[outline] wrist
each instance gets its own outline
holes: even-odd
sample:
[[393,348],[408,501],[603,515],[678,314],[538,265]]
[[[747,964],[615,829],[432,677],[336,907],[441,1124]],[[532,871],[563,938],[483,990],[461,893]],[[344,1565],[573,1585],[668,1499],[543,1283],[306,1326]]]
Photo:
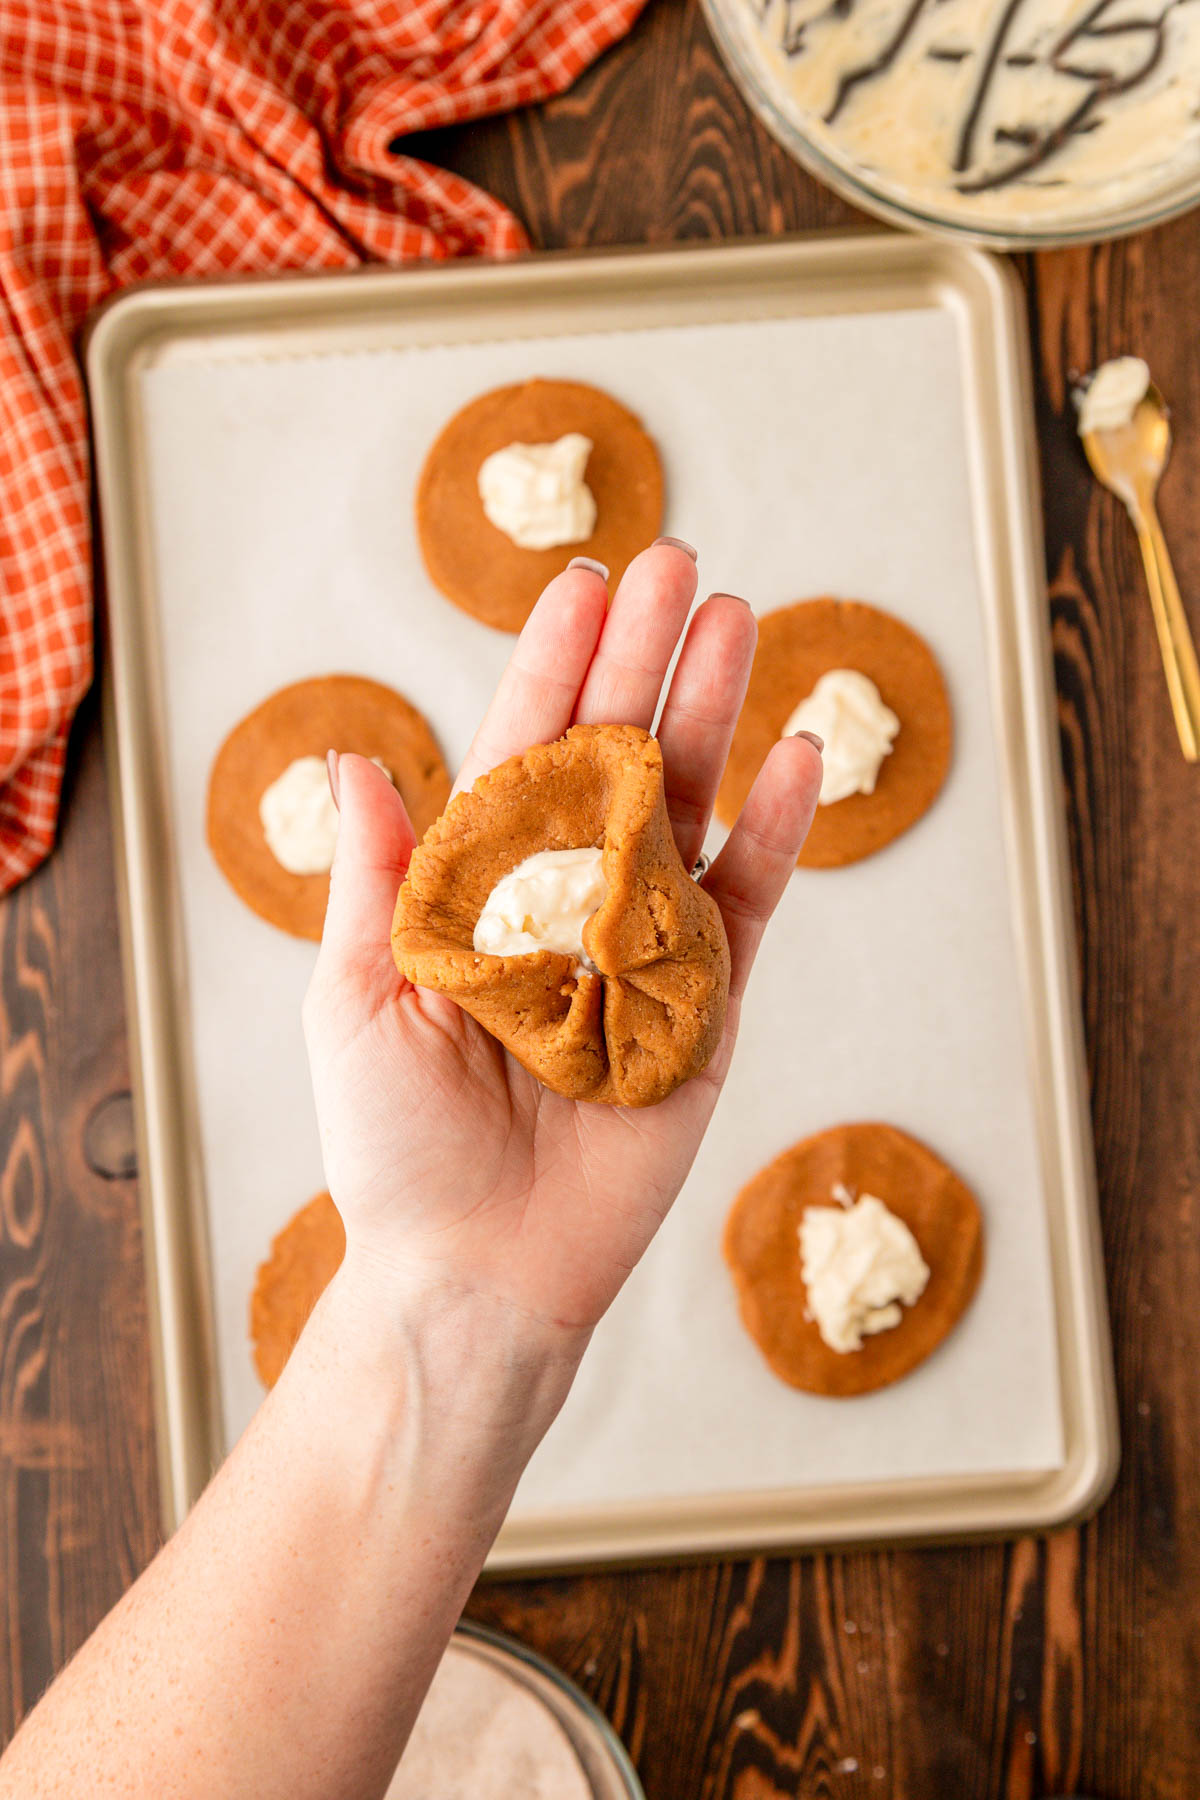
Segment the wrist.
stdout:
[[498,1524],[522,1470],[566,1397],[590,1333],[553,1326],[524,1313],[510,1303],[380,1259],[350,1242],[341,1267],[325,1293],[305,1335],[316,1337],[338,1361],[341,1388],[354,1415],[365,1411],[425,1479],[435,1485],[442,1471],[471,1491],[470,1504],[484,1507],[489,1500],[499,1506]]

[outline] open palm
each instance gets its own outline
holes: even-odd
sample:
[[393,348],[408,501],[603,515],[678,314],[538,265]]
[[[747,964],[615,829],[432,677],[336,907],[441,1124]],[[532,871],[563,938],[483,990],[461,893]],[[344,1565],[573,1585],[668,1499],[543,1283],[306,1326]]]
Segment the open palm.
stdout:
[[[408,983],[394,968],[389,941],[394,902],[415,841],[402,801],[380,771],[361,757],[343,756],[336,765],[342,817],[323,943],[304,1011],[328,1183],[346,1225],[347,1241],[401,1278],[454,1288],[555,1327],[586,1331],[599,1319],[650,1240],[684,1181],[718,1096],[733,1048],[740,1001],[763,930],[790,875],[815,807],[821,764],[812,742],[785,738],[772,750],[732,834],[703,881],[724,917],[732,964],[730,1002],[723,1040],[708,1069],[656,1106],[640,1109],[568,1101],[546,1090],[455,1003]],[[691,556],[668,541],[653,546],[631,563],[610,606],[603,577],[585,567],[570,568],[548,586],[531,615],[455,786],[460,788],[530,744],[554,740],[575,722],[653,724],[669,664],[695,598],[696,568]],[[691,866],[700,851],[749,675],[757,627],[746,603],[716,594],[696,609],[658,723],[669,812],[684,863]]]

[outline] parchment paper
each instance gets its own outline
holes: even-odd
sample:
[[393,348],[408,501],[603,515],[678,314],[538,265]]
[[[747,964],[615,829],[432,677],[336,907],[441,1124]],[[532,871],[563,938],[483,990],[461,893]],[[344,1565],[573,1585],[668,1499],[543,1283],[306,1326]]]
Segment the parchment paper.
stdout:
[[[798,873],[771,928],[745,1010],[738,1054],[715,1123],[674,1213],[596,1336],[572,1395],[520,1486],[514,1513],[601,1501],[1058,1466],[1063,1452],[1046,1230],[1012,933],[969,494],[959,344],[952,312],[932,309],[271,360],[169,360],[142,377],[166,666],[171,774],[177,811],[225,1423],[232,1443],[261,1399],[246,1343],[247,1296],[271,1235],[323,1182],[298,1015],[315,950],[263,925],[227,889],[203,843],[204,791],[213,754],[231,725],[281,683],[329,671],[362,671],[396,685],[428,715],[452,767],[460,759],[512,645],[439,598],[419,562],[411,512],[415,478],[428,445],[454,409],[491,385],[536,374],[591,379],[637,410],[662,448],[669,483],[666,529],[700,545],[702,589],[744,592],[760,611],[825,591],[872,600],[912,623],[936,647],[954,700],[957,751],[946,791],[924,821],[888,850],[846,871]],[[803,1396],[778,1383],[742,1330],[718,1246],[725,1211],[741,1183],[791,1141],[835,1122],[878,1117],[923,1137],[977,1190],[986,1216],[988,1264],[967,1320],[929,1364],[894,1389],[846,1404]]]

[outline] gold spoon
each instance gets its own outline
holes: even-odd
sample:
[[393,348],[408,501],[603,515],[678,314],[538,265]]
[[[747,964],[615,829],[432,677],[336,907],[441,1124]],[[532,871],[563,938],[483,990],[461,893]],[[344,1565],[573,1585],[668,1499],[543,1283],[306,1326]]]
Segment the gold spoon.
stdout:
[[1085,453],[1096,477],[1125,504],[1135,528],[1143,558],[1166,681],[1183,754],[1190,763],[1200,760],[1200,667],[1155,505],[1155,493],[1170,450],[1171,436],[1166,407],[1160,391],[1151,383],[1128,423],[1081,433]]

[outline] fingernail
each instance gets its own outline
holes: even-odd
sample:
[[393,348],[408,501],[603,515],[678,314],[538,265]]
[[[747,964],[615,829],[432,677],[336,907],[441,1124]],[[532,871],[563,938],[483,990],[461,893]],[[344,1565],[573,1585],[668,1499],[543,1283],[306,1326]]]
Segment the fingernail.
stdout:
[[733,600],[752,611],[749,601],[742,596],[721,591],[716,591],[709,596],[710,599],[725,598]]
[[326,762],[327,773],[331,794],[336,808],[340,811],[340,797],[339,754],[331,748],[327,753]]
[[661,536],[653,541],[652,547],[666,546],[680,550],[690,557],[693,562],[698,561],[698,554],[695,548],[684,540],[670,536]]
[[793,734],[793,735],[804,739],[814,746],[818,753],[823,753],[824,747],[824,740],[818,735],[810,731],[804,730],[800,730]]
[[607,582],[609,575],[609,568],[597,560],[581,556],[577,556],[571,559],[567,565],[568,569],[583,569],[595,574]]

